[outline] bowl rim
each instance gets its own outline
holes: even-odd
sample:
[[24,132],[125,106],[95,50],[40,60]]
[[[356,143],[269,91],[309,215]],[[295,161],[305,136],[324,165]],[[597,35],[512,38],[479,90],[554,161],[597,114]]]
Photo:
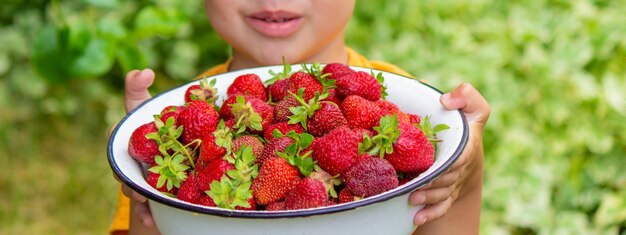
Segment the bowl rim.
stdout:
[[[468,141],[469,135],[469,127],[467,119],[465,115],[461,110],[457,110],[462,120],[463,126],[462,134],[460,142],[450,158],[445,161],[440,168],[436,169],[430,174],[421,179],[412,182],[398,190],[389,192],[377,197],[367,198],[352,202],[316,208],[297,210],[273,211],[258,211],[232,210],[214,207],[210,207],[188,203],[184,203],[173,200],[169,200],[157,195],[133,182],[130,178],[123,174],[113,155],[113,145],[117,132],[124,122],[138,110],[143,106],[160,96],[171,91],[198,81],[198,78],[169,89],[153,96],[148,100],[139,105],[129,112],[118,122],[113,130],[110,134],[107,146],[107,158],[110,166],[119,181],[150,200],[176,208],[186,210],[190,212],[213,215],[224,217],[253,218],[286,218],[303,217],[333,213],[350,210],[386,201],[413,191],[423,186],[436,178],[448,169],[460,156]],[[400,74],[361,66],[348,66],[350,67],[392,74],[412,80],[426,86],[431,89],[443,95],[443,92],[436,88],[415,78],[408,77]],[[222,76],[229,73],[242,72],[246,70],[254,70],[266,68],[272,68],[283,65],[269,65],[230,71],[223,73],[213,75],[208,77]]]

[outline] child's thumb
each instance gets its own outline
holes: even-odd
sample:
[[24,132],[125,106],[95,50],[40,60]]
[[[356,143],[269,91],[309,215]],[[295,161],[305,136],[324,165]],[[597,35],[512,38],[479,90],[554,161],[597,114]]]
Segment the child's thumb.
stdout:
[[151,96],[148,89],[152,84],[154,80],[155,76],[154,72],[150,69],[145,69],[140,71],[138,70],[134,70],[127,73],[125,80],[125,103],[126,111],[128,112],[132,110],[142,103],[150,98]]

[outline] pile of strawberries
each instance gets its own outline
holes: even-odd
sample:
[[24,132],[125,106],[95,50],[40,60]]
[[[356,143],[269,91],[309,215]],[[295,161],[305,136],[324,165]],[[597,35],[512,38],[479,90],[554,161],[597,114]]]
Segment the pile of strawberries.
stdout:
[[436,132],[446,129],[445,124],[431,128],[428,118],[404,112],[385,98],[386,94],[383,75],[351,70],[347,65],[334,63],[323,66],[316,64],[304,67],[301,71],[291,72],[291,65],[285,64],[282,72],[269,71],[273,78],[264,83],[257,74],[247,74],[237,77],[227,90],[227,96],[221,106],[216,105],[217,93],[213,81],[203,80],[198,84],[190,86],[185,93],[185,105],[167,107],[150,122],[138,127],[130,138],[128,150],[131,157],[150,166],[146,181],[159,191],[182,200],[201,205],[242,210],[290,210],[319,207],[359,200],[393,189],[427,170],[434,162]]

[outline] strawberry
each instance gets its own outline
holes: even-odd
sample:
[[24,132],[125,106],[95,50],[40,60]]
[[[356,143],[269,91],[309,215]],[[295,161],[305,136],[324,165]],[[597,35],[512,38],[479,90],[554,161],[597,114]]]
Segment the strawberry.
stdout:
[[135,129],[131,135],[129,142],[128,148],[128,152],[131,157],[136,160],[151,165],[155,163],[154,157],[161,154],[159,150],[159,144],[154,139],[150,139],[146,137],[147,134],[159,132],[154,122],[150,122],[142,125]]
[[210,207],[217,207],[217,206],[211,197],[207,195],[203,192],[202,191],[202,195],[194,202],[197,204]]
[[276,202],[275,202],[268,204],[265,208],[266,211],[276,211],[285,210],[285,202],[283,201],[278,201]]
[[232,84],[228,87],[227,92],[227,96],[236,96],[243,95],[257,98],[263,101],[267,101],[267,96],[265,88],[263,83],[258,75],[254,74],[244,74],[236,77]]
[[275,105],[274,112],[274,122],[285,122],[289,121],[289,118],[292,114],[293,113],[289,110],[293,107],[297,107],[301,104],[292,96],[286,96],[285,98],[280,101]]
[[408,113],[409,117],[409,121],[411,124],[418,125],[420,124],[421,120],[420,116],[419,116],[415,114]]
[[252,133],[261,133],[274,121],[274,108],[270,105],[259,99],[252,97],[247,99],[242,96],[237,96],[236,103],[231,105],[231,112],[235,121],[234,129],[237,130],[236,133],[241,133],[247,129]]
[[177,122],[184,127],[181,138],[181,142],[186,145],[197,139],[202,140],[205,136],[210,134],[215,131],[219,120],[219,116],[213,106],[205,101],[195,100],[187,103],[187,108],[180,112]]
[[243,135],[235,138],[232,143],[233,152],[238,152],[243,146],[247,146],[252,148],[252,154],[256,157],[261,156],[262,153],[264,148],[264,145],[258,137],[254,135]]
[[298,95],[298,90],[304,89],[303,99],[307,102],[315,96],[315,93],[321,93],[323,90],[323,86],[314,75],[306,72],[296,72],[289,77],[289,84],[287,91]]
[[288,95],[289,80],[283,79],[284,80],[279,80],[267,86],[268,93],[271,98],[272,103],[273,102],[277,102],[281,100]]
[[209,82],[208,83],[207,78],[203,78],[199,84],[193,85],[187,88],[186,93],[185,91],[184,99],[186,103],[190,102],[194,100],[199,100],[206,101],[212,104],[214,103],[217,97],[217,91],[214,87],[216,80],[214,79]]
[[399,185],[402,185],[406,183],[419,176],[420,173],[400,173],[398,178],[399,182]]
[[315,111],[313,115],[309,118],[307,126],[310,133],[315,136],[322,136],[334,129],[339,128],[337,127],[347,126],[348,124],[339,107],[335,103],[329,102],[320,102],[321,108]]
[[336,104],[340,104],[341,102],[341,101],[337,95],[336,93],[336,89],[328,89],[328,96],[320,101],[332,102]]
[[[236,103],[237,97],[238,96],[230,96],[224,100],[219,110],[220,117],[225,120],[229,120],[234,118],[234,116],[232,112],[232,106]],[[244,96],[244,98],[248,98],[249,97]]]
[[214,181],[220,181],[221,177],[225,175],[227,171],[235,169],[234,165],[226,160],[221,158],[209,162],[205,167],[198,170],[197,174],[197,178],[198,184],[201,190],[205,191],[210,189],[210,184]]
[[323,183],[315,179],[307,177],[302,180],[290,191],[289,191],[285,197],[285,209],[290,210],[313,208],[325,206],[328,204],[328,195]]
[[165,184],[164,184],[159,187],[157,186],[160,175],[161,174],[150,172],[148,172],[146,180],[146,182],[154,188],[161,192],[171,195],[176,195],[178,188],[174,187],[173,187],[168,190]]
[[226,161],[234,166],[234,168],[227,171],[223,174],[219,180],[213,180],[210,184],[210,188],[206,192],[213,200],[217,206],[221,208],[247,210],[252,210],[256,209],[256,204],[254,201],[251,189],[253,178],[257,177],[258,171],[258,167],[255,163],[256,159],[252,152],[252,147],[244,146],[239,149],[234,155],[228,156],[223,159],[219,159]]
[[188,175],[187,179],[183,182],[177,192],[176,197],[181,200],[193,203],[197,203],[201,196],[205,195],[204,191],[200,189],[195,171],[191,171]]
[[277,152],[284,152],[286,148],[290,145],[294,143],[294,140],[288,137],[282,137],[280,138],[275,138],[271,141],[268,142],[265,146],[261,155],[257,158],[257,162],[259,166],[263,166],[266,160],[270,159],[271,158],[278,157]]
[[381,99],[375,102],[378,107],[382,110],[383,116],[390,115],[388,116],[396,115],[396,116],[400,122],[406,122],[411,123],[411,118],[409,114],[401,111],[398,106],[391,102],[386,100]]
[[298,184],[300,180],[300,173],[297,167],[295,167],[288,162],[283,158],[279,157],[275,157],[266,160],[262,167],[260,169],[258,175],[253,182],[251,187],[252,193],[257,204],[260,205],[265,205],[282,200],[288,192]]
[[[173,117],[175,121],[177,119],[179,114],[185,107],[186,106],[175,106],[171,105],[173,106],[168,106],[161,111],[160,114],[160,119],[162,122],[166,122],[169,117]],[[176,124],[176,122],[173,123]]]
[[324,74],[330,74],[329,79],[336,79],[341,76],[348,73],[353,73],[354,71],[349,66],[339,63],[331,63],[326,65],[325,65],[322,72]]
[[373,102],[356,95],[352,95],[345,98],[340,106],[341,109],[350,127],[353,128],[370,129],[377,124],[383,113],[381,109]]
[[381,97],[381,92],[382,88],[380,83],[376,79],[376,78],[369,73],[361,71],[357,71],[359,72],[347,73],[342,75],[336,78],[336,92],[340,99],[343,99],[349,96],[353,95],[357,95],[371,101],[378,101]]
[[270,125],[264,132],[263,136],[267,142],[271,142],[275,139],[273,135],[274,130],[278,130],[282,133],[287,133],[292,130],[299,134],[304,132],[304,130],[302,126],[297,124],[290,124],[287,122],[278,122]]
[[398,186],[398,180],[395,169],[387,160],[376,157],[367,157],[352,165],[348,171],[342,176],[343,181],[348,189],[355,195],[362,197],[369,197],[392,189]]
[[342,174],[353,164],[359,159],[358,152],[358,145],[362,138],[362,135],[357,133],[346,127],[339,127],[329,132],[325,135],[317,139],[312,146],[313,152],[313,157],[321,168],[333,176]]
[[349,202],[361,200],[362,198],[355,195],[347,188],[343,188],[340,192],[338,196],[338,202],[341,203],[347,203]]
[[200,145],[199,154],[197,158],[196,163],[195,169],[199,171],[201,169],[205,167],[212,161],[230,154],[232,149],[233,143],[233,134],[230,128],[228,128],[223,120],[218,123],[217,129],[213,133],[208,135],[202,140],[202,144]]

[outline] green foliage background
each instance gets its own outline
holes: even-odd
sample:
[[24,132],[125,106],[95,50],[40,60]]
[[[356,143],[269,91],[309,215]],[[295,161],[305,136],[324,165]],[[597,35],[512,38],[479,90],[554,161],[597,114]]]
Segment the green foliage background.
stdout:
[[[481,234],[626,234],[626,23],[626,5],[623,1],[599,0],[523,0],[517,1],[469,0],[386,1],[359,1],[347,35],[348,44],[370,58],[392,62],[447,92],[464,80],[476,86],[490,103],[493,111],[484,136],[485,160],[484,200],[481,227]],[[158,80],[152,91],[156,93],[191,79],[195,74],[227,59],[229,51],[227,46],[210,28],[200,2],[168,0],[123,1],[119,0],[41,1],[6,0],[0,9],[0,161],[4,170],[0,172],[0,234],[90,234],[105,233],[113,211],[117,187],[107,163],[105,150],[108,128],[123,116],[123,75],[131,69],[148,67],[156,69]]]

